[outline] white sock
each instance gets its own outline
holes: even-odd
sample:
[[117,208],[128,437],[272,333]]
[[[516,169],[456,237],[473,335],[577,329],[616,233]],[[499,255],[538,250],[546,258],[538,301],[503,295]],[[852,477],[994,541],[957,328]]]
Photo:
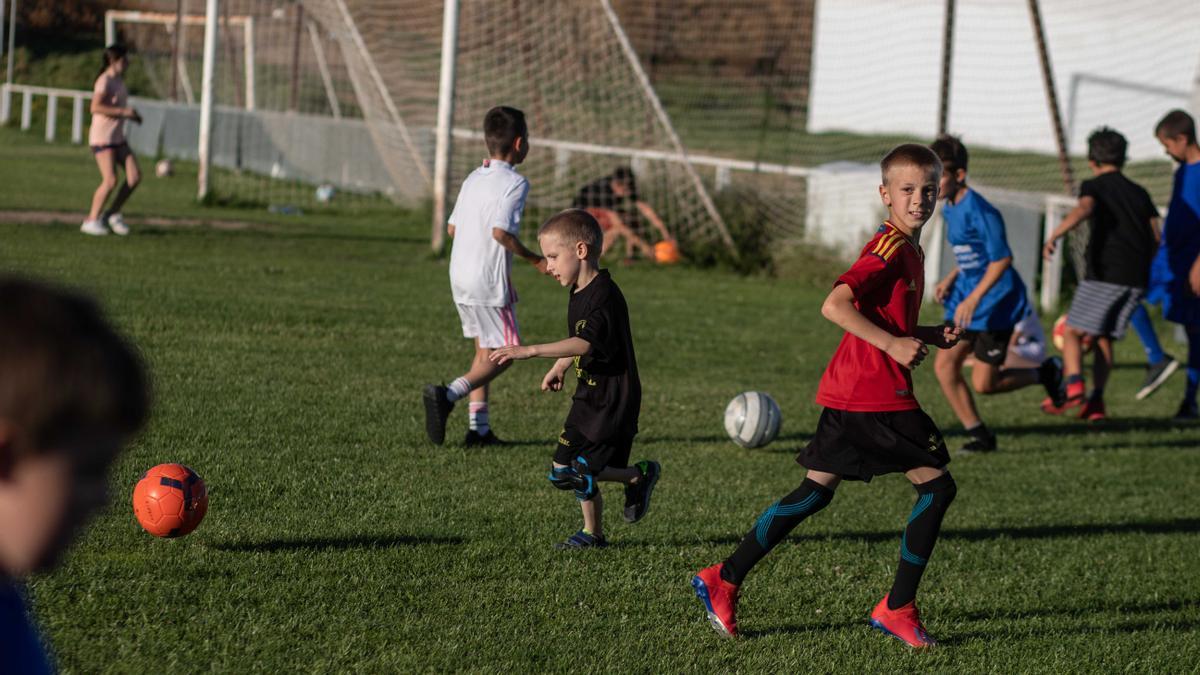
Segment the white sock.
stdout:
[[471,390],[471,386],[468,380],[464,377],[459,377],[448,385],[447,397],[450,402],[454,402],[467,396]]
[[469,429],[476,432],[480,435],[486,435],[490,429],[489,421],[488,404],[485,402],[471,402],[469,405]]

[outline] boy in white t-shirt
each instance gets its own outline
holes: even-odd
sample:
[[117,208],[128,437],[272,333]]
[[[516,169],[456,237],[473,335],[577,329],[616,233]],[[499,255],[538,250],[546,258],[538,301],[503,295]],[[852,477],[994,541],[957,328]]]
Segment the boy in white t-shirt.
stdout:
[[449,386],[426,384],[423,393],[428,438],[438,446],[444,442],[446,421],[457,400],[469,397],[470,421],[465,443],[469,447],[501,443],[490,428],[488,413],[488,384],[510,365],[495,365],[489,358],[495,348],[521,345],[515,310],[517,297],[511,281],[511,263],[514,253],[534,265],[541,273],[546,273],[546,260],[523,245],[517,236],[529,185],[528,180],[513,168],[524,160],[529,150],[528,131],[523,111],[503,106],[490,109],[484,119],[484,136],[490,157],[463,182],[446,230],[454,240],[450,261],[451,286],[465,337],[475,339],[475,357],[468,372],[452,381]]

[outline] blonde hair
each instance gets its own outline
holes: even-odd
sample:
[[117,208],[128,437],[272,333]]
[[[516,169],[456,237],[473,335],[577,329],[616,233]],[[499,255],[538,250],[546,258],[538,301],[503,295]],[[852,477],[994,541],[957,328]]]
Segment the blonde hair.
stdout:
[[561,238],[564,243],[571,245],[582,242],[589,246],[588,260],[593,261],[598,260],[602,249],[603,234],[597,219],[585,210],[572,208],[561,211],[550,218],[539,228],[538,237],[553,235]]

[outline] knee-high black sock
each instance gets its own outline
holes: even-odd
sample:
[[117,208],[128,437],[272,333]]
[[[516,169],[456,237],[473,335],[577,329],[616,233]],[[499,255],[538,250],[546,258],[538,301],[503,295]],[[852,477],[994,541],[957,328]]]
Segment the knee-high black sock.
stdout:
[[755,564],[790,533],[792,529],[807,517],[828,505],[833,497],[833,491],[807,477],[797,489],[771,506],[759,517],[754,528],[747,533],[732,556],[725,560],[721,573],[723,579],[734,584],[740,584]]
[[899,564],[893,586],[887,600],[889,609],[895,609],[912,601],[936,541],[946,511],[956,494],[956,484],[950,474],[946,473],[933,480],[915,486],[918,496],[902,538]]

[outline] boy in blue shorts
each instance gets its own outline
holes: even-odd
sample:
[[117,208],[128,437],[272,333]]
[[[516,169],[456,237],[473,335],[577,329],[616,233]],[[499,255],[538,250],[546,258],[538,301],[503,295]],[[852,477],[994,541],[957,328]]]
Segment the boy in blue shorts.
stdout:
[[935,286],[934,298],[945,305],[945,322],[963,329],[962,337],[955,347],[938,352],[935,362],[935,371],[945,397],[971,439],[960,449],[963,454],[996,451],[997,439],[982,420],[962,372],[965,360],[973,354],[975,358],[971,385],[977,393],[988,395],[1011,391],[1041,383],[1051,396],[1058,396],[1061,389],[1061,362],[1056,358],[1044,359],[1038,368],[1003,368],[1009,352],[1009,344],[1016,327],[1031,311],[1022,279],[1012,265],[1013,257],[1007,242],[1004,221],[999,211],[966,183],[969,155],[958,137],[943,135],[930,146],[944,164],[940,187],[947,238],[956,257],[956,267]]
[[1184,397],[1174,418],[1183,421],[1200,419],[1197,407],[1197,390],[1200,385],[1200,147],[1197,143],[1195,121],[1189,114],[1181,110],[1173,110],[1161,119],[1155,128],[1155,135],[1169,156],[1179,164],[1175,173],[1172,194],[1163,230],[1166,265],[1170,273],[1164,305],[1164,314],[1168,320],[1183,325],[1188,338],[1187,383]]
[[87,298],[29,281],[9,277],[0,279],[0,476],[0,672],[40,674],[54,671],[29,615],[21,580],[30,573],[52,569],[84,523],[107,502],[108,470],[125,443],[140,429],[148,413],[149,397],[145,370],[135,350],[111,327],[95,304]]
[[625,485],[624,520],[635,523],[645,516],[662,467],[655,461],[644,460],[628,465],[640,411],[641,392],[627,303],[608,271],[598,268],[604,239],[601,228],[594,216],[582,209],[567,209],[550,218],[537,233],[551,275],[570,291],[567,316],[568,338],[554,343],[499,348],[490,357],[500,367],[514,360],[541,357],[557,359],[540,383],[543,391],[561,391],[567,369],[574,368],[578,383],[547,479],[558,489],[574,491],[583,512],[583,528],[555,546],[560,549],[600,548],[608,545],[602,529],[602,497],[597,482],[619,482]]
[[923,254],[918,242],[920,231],[935,209],[942,168],[940,160],[927,146],[906,143],[890,151],[881,162],[881,197],[890,215],[848,271],[840,276],[822,306],[822,315],[846,331],[821,379],[815,401],[825,407],[813,438],[796,459],[808,470],[799,488],[767,508],[728,559],[699,571],[691,581],[714,629],[728,638],[737,635],[736,603],[742,583],[751,569],[802,521],[828,505],[842,479],[869,481],[876,475],[903,472],[919,494],[901,539],[900,557],[892,588],[871,612],[870,625],[916,648],[936,645],[926,633],[915,605],[916,590],[937,538],[945,514],[956,493],[956,484],[945,468],[951,459],[936,425],[921,409],[913,393],[911,371],[928,355],[928,345],[952,349],[961,330],[948,326],[917,326],[917,319],[924,288]]
[[[1046,398],[1042,405],[1043,412],[1059,415],[1074,407],[1080,407],[1079,418],[1097,422],[1106,418],[1104,392],[1114,361],[1113,342],[1122,337],[1135,310],[1140,307],[1148,286],[1151,267],[1157,248],[1158,211],[1146,190],[1121,172],[1126,159],[1127,141],[1121,134],[1107,127],[1101,127],[1088,136],[1088,163],[1094,177],[1082,182],[1077,205],[1065,217],[1046,242],[1043,251],[1045,257],[1052,255],[1058,239],[1087,219],[1091,221],[1086,257],[1085,277],[1076,290],[1067,318],[1063,349],[1065,399]],[[1095,338],[1092,392],[1087,395],[1082,369],[1082,338],[1089,335]]]

